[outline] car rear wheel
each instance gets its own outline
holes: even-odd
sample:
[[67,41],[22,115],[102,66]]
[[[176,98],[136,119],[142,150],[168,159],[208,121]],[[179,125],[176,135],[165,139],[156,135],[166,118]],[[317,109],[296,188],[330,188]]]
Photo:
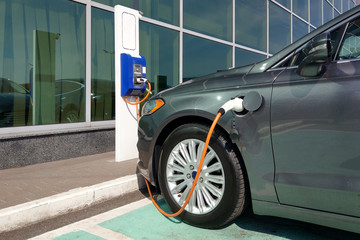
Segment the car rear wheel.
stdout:
[[[246,203],[246,193],[245,180],[243,169],[240,164],[239,158],[232,144],[222,132],[216,130],[213,134],[208,148],[198,182],[193,194],[185,210],[179,217],[186,222],[198,226],[210,228],[218,227],[232,220],[239,215],[244,210]],[[204,146],[209,127],[198,123],[192,123],[183,125],[175,129],[164,142],[160,161],[159,182],[160,187],[166,201],[172,211],[175,212],[179,210],[184,203],[188,195],[197,172],[198,166]]]

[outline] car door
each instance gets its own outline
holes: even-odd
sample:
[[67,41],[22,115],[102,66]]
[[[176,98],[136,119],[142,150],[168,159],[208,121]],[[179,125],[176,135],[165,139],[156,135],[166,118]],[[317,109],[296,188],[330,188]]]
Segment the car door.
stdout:
[[325,65],[324,73],[316,77],[302,77],[298,75],[296,66],[291,66],[284,70],[274,82],[271,105],[271,126],[273,150],[275,165],[275,187],[281,204],[353,216],[360,217],[360,152],[359,148],[360,136],[360,20],[358,19],[345,24],[336,30],[339,50],[334,46],[334,52],[333,61]]

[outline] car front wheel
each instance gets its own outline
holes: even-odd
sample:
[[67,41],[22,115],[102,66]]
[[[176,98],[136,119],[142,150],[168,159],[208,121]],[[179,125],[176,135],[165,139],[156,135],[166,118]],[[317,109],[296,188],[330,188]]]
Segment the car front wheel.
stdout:
[[[186,222],[200,227],[213,228],[221,226],[237,217],[245,209],[247,191],[243,169],[233,145],[221,131],[215,130],[211,138],[197,185],[189,202],[185,210],[179,217]],[[193,182],[195,178],[209,128],[209,126],[197,123],[183,125],[175,129],[164,142],[160,161],[159,182],[160,187],[166,201],[172,211],[175,212],[179,210],[184,203],[192,186]]]

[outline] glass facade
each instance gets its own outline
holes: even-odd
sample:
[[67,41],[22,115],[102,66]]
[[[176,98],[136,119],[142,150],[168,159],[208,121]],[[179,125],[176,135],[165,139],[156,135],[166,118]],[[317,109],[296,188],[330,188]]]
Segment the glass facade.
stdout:
[[232,0],[212,0],[212,3],[210,5],[208,0],[183,0],[183,22],[184,28],[202,33],[211,36],[229,41],[233,40],[232,39]]
[[312,6],[310,9],[310,23],[315,27],[319,27],[322,23],[322,2],[318,0],[310,0],[310,6]]
[[[235,3],[235,35],[236,43],[249,47],[262,51],[266,52],[267,40],[267,0],[254,0],[250,1],[244,0],[237,0]],[[251,21],[248,20],[251,19]]]
[[192,78],[211,73],[217,70],[245,65],[265,59],[319,26],[355,6],[354,0],[256,0],[250,1],[238,0],[93,0],[0,0],[0,128],[43,126],[53,124],[76,128],[73,123],[82,124],[86,127],[96,122],[111,126],[115,117],[114,70],[114,5],[119,4],[144,12],[140,24],[140,54],[146,57],[148,63],[147,74],[155,93]]
[[308,33],[308,31],[309,25],[304,22],[300,19],[294,16],[293,17],[293,22],[292,27],[293,25],[292,38],[293,42],[299,39],[303,36]]
[[66,0],[51,1],[45,0],[0,0],[0,7],[0,91],[0,127],[25,126],[85,121],[85,5]]
[[158,92],[174,86],[179,83],[179,35],[176,31],[169,29],[144,22],[140,22],[140,54],[146,58],[149,65],[147,68],[147,77],[150,81],[152,85],[152,89],[156,92]]
[[265,59],[266,59],[266,57],[265,55],[253,52],[239,48],[236,48],[235,53],[235,65],[238,66],[243,66],[247,65],[251,63],[259,62]]
[[232,62],[231,58],[232,54],[231,47],[224,44],[219,43],[198,37],[187,34],[184,35],[183,60],[183,81],[185,81],[195,77],[198,77],[218,70],[230,68],[232,66]]
[[114,20],[113,13],[96,8],[92,8],[91,40],[91,120],[93,121],[110,120],[115,119],[115,97],[114,54]]
[[291,43],[291,13],[287,11],[279,6],[273,3],[268,3],[270,4],[269,9],[269,52],[273,54],[279,51],[283,48]]

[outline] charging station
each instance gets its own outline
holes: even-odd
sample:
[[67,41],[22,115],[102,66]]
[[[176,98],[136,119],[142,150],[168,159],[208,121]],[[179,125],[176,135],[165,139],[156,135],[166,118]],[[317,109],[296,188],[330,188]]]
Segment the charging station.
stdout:
[[115,37],[115,91],[116,111],[115,115],[116,119],[115,140],[115,158],[116,162],[132,159],[138,157],[138,152],[136,146],[138,138],[137,135],[137,128],[136,107],[127,104],[124,98],[134,99],[143,94],[146,88],[146,63],[145,59],[139,55],[139,19],[142,17],[139,11],[122,6],[116,4],[114,17]]

